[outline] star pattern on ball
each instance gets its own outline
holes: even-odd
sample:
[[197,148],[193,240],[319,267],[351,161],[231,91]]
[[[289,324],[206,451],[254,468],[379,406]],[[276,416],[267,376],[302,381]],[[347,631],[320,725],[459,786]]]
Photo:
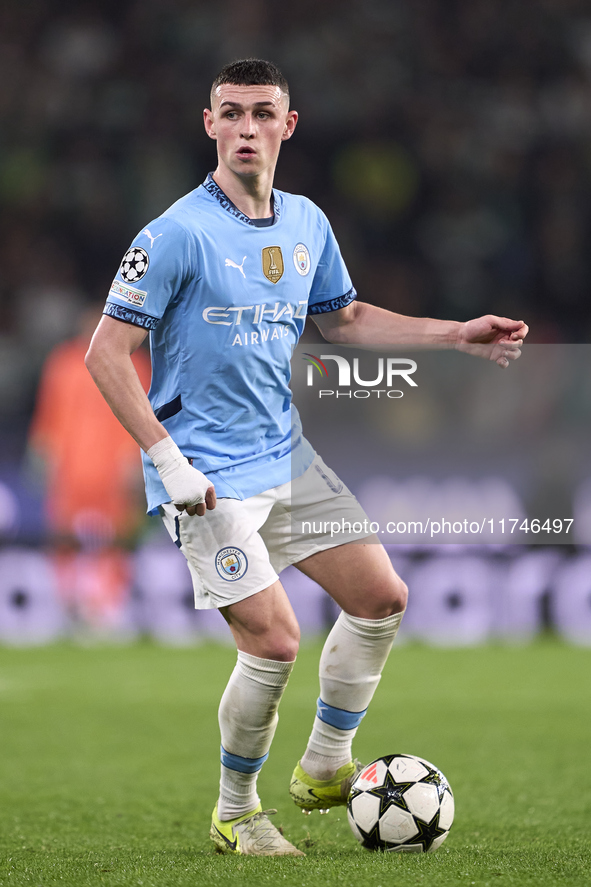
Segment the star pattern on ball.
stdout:
[[[447,836],[453,815],[453,793],[446,778],[440,770],[421,758],[398,753],[377,759],[373,764],[386,764],[379,772],[369,764],[354,783],[348,802],[348,814],[354,833],[362,845],[368,850],[388,852],[407,851],[429,852],[440,845]],[[444,829],[440,824],[440,819],[443,814],[450,825]],[[445,815],[441,812],[445,805]]]
[[382,785],[371,789],[366,793],[380,798],[380,809],[379,813],[380,817],[392,806],[396,806],[406,811],[409,810],[403,795],[411,786],[415,784],[413,781],[409,782],[397,782],[388,769]]
[[427,852],[437,838],[447,833],[447,830],[439,827],[440,810],[427,825],[415,816],[415,824],[418,830],[418,834],[412,837],[409,843],[416,844],[422,844],[424,852]]
[[364,848],[370,850],[387,850],[391,846],[381,838],[379,832],[379,820],[369,832],[365,832],[358,824],[357,828],[363,839],[361,843]]
[[423,764],[429,771],[428,775],[419,780],[420,783],[434,785],[437,790],[440,804],[447,790],[451,795],[452,793],[449,784],[441,771]]

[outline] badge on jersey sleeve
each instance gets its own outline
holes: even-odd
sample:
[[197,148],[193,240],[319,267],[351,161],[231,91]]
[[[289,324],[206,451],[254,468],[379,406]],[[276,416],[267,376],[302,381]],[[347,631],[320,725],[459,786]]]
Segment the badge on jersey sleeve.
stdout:
[[123,258],[120,268],[121,276],[126,283],[133,283],[139,281],[144,277],[148,270],[150,260],[146,251],[140,247],[132,247],[127,252]]
[[275,284],[280,280],[284,272],[284,266],[282,252],[280,246],[270,246],[262,249],[262,269],[266,278]]

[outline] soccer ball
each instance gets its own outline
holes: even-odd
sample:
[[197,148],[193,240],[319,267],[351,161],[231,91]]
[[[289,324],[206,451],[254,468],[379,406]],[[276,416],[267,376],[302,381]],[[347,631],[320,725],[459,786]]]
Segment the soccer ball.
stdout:
[[347,805],[348,818],[354,835],[365,848],[370,850],[420,852],[433,852],[444,842],[454,819],[454,801],[451,789],[444,775],[430,763],[419,757],[403,754],[393,754],[379,758],[365,767],[353,782]]
[[128,283],[132,283],[140,280],[147,273],[149,262],[149,257],[146,251],[142,248],[136,247],[132,247],[127,252],[123,258],[120,271],[123,279]]

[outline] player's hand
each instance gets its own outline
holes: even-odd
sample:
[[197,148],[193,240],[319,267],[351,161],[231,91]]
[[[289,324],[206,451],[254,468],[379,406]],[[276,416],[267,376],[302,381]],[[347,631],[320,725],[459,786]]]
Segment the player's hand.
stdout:
[[[205,478],[205,479],[209,485],[206,490],[204,502],[201,502],[194,505],[186,504],[187,503],[181,504],[174,503],[177,510],[181,511],[186,510],[187,514],[190,515],[204,516],[207,510],[213,510],[216,506],[216,495],[214,486]],[[203,477],[205,477],[201,472],[197,472]],[[196,468],[191,470],[198,471]]]
[[189,515],[203,516],[207,509],[213,509],[216,505],[216,498],[214,486],[202,472],[190,465],[189,461],[184,457],[171,437],[166,437],[148,450],[147,454],[153,461],[171,501],[179,511],[186,510]]
[[521,354],[521,346],[529,330],[528,326],[522,321],[515,321],[507,318],[488,315],[461,324],[456,344],[458,350],[489,360],[495,361],[501,368],[508,368],[510,360],[516,360]]

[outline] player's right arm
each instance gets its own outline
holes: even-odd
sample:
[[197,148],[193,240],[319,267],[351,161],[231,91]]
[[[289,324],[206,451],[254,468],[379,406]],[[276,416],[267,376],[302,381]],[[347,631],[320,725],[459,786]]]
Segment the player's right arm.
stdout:
[[144,328],[123,322],[108,316],[103,316],[95,332],[85,359],[86,366],[110,408],[121,423],[152,460],[172,501],[180,511],[185,509],[189,515],[204,515],[206,508],[211,509],[215,507],[215,491],[213,486],[201,472],[191,466],[182,454],[162,424],[157,419],[132,362],[131,356],[142,343],[148,333]]

